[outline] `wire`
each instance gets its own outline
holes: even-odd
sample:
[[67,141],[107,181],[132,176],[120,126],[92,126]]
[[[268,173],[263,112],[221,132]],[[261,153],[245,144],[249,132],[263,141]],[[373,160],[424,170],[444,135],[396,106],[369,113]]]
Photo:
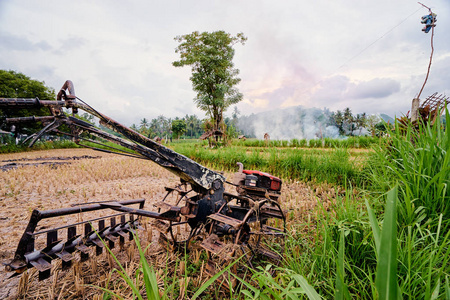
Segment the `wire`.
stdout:
[[396,25],[395,26],[391,28],[381,36],[374,41],[359,52],[346,61],[340,66],[328,75],[317,81],[307,90],[304,91],[299,95],[304,94],[310,90],[314,87],[321,83],[328,77],[334,74],[339,70],[345,66],[350,62],[359,56],[367,50],[376,43],[402,24],[408,19],[422,9],[422,7],[420,7],[420,8],[416,10]]
[[399,23],[390,29],[388,31],[378,38],[373,42],[367,46],[362,50],[352,57],[339,67],[337,68],[335,72],[346,65],[346,64],[354,59],[360,55],[376,43],[387,35],[391,32],[398,27],[408,19],[422,9],[423,8],[420,8],[418,9],[408,16]]

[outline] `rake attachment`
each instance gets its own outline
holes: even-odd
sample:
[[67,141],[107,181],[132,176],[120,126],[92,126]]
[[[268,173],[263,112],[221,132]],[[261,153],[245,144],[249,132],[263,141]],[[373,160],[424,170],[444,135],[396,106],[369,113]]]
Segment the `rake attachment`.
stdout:
[[[70,266],[75,254],[79,252],[80,260],[86,260],[90,254],[90,247],[94,247],[97,255],[102,254],[105,241],[112,249],[117,242],[123,244],[127,238],[131,239],[134,232],[139,226],[139,216],[154,218],[153,227],[160,232],[159,240],[172,249],[188,248],[191,240],[195,238],[202,240],[201,246],[207,252],[212,264],[222,266],[239,257],[243,257],[242,264],[253,269],[254,258],[261,257],[266,261],[280,262],[286,230],[285,212],[280,208],[282,179],[260,171],[242,169],[244,164],[238,163],[240,169],[235,175],[232,183],[227,181],[223,174],[209,169],[186,157],[142,135],[99,112],[76,96],[72,81],[66,81],[58,95],[56,101],[35,99],[16,99],[0,98],[0,108],[12,113],[3,120],[7,124],[22,124],[28,122],[40,122],[43,128],[32,135],[26,142],[31,146],[44,134],[55,133],[72,138],[79,145],[96,150],[152,161],[179,177],[181,184],[173,188],[166,188],[167,195],[160,201],[152,202],[159,212],[143,211],[144,200],[135,200],[102,202],[68,208],[42,211],[35,210],[19,243],[13,260],[7,264],[7,270],[20,274],[28,268],[35,267],[39,272],[39,279],[44,279],[50,276],[53,259],[61,259],[63,269]],[[36,231],[38,224],[41,220],[104,209],[115,210],[116,214],[64,226],[49,230],[41,227],[40,231]],[[105,131],[76,117],[78,110],[82,110],[97,118],[100,124],[114,131],[117,135]],[[48,107],[51,116],[19,117],[21,109]],[[235,187],[237,195],[225,191],[225,183]],[[46,235],[46,243],[38,242],[37,237]],[[213,267],[208,273],[213,274],[217,271]],[[62,109],[73,110],[71,115]],[[133,204],[139,205],[139,208],[128,207]]]
[[[142,210],[146,199],[139,199],[114,202],[102,202],[93,204],[76,206],[68,208],[41,211],[37,209],[33,211],[27,227],[20,240],[13,260],[9,263],[5,264],[8,271],[14,271],[13,276],[22,273],[28,268],[35,267],[39,272],[39,280],[48,279],[52,265],[51,260],[62,259],[62,269],[70,268],[76,253],[80,253],[80,260],[85,261],[89,258],[91,246],[95,247],[96,256],[103,252],[104,245],[102,240],[108,243],[108,247],[112,249],[118,241],[122,247],[126,240],[132,240],[134,232],[139,226],[139,216],[135,217],[135,213],[143,215]],[[125,211],[107,216],[88,220],[47,230],[36,231],[39,222],[46,219],[106,209],[108,208]],[[46,244],[41,250],[36,249],[36,241],[39,236],[46,236]],[[139,209],[127,207],[134,204],[139,205]],[[94,223],[98,223],[95,229]]]

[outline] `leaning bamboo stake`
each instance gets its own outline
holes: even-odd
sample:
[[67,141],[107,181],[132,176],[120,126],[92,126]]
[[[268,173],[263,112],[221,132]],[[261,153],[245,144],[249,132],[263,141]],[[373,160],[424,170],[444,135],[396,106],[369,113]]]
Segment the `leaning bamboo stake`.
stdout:
[[[433,18],[431,26],[431,33],[432,31],[431,38],[431,52],[428,67],[426,76],[423,84],[416,98],[412,100],[411,117],[411,122],[413,122],[417,120],[418,116],[418,111],[420,103],[420,97],[423,90],[427,82],[429,75],[432,62],[432,58],[434,53],[434,43],[433,45],[434,31],[435,23]],[[431,8],[430,8],[419,2],[418,1],[419,4],[428,9],[430,14],[432,14]]]

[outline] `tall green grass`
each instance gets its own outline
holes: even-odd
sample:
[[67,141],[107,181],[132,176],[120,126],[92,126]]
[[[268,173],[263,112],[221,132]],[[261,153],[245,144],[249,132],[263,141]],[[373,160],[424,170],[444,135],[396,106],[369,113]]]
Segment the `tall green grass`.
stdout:
[[247,150],[242,147],[230,147],[213,150],[200,147],[195,147],[180,144],[174,146],[174,150],[185,155],[201,164],[208,166],[214,169],[221,170],[235,171],[237,162],[243,163],[246,169],[255,169],[274,174],[280,177],[306,181],[325,182],[344,186],[347,182],[361,185],[361,169],[358,165],[358,160],[352,160],[347,149],[343,148],[338,148],[327,151],[317,150],[266,148],[268,149],[255,149]]
[[[368,174],[375,190],[384,190],[397,181],[400,183],[401,199],[400,215],[402,222],[407,226],[425,222],[429,218],[435,218],[443,214],[445,227],[449,225],[450,215],[450,137],[450,126],[448,122],[443,126],[438,118],[434,124],[420,124],[418,131],[410,126],[404,128],[397,124],[391,133],[391,137],[384,146],[377,151]],[[446,116],[448,121],[448,110]]]
[[[361,200],[354,197],[349,187],[344,198],[338,198],[330,213],[319,208],[316,212],[314,226],[295,229],[296,234],[288,238],[286,263],[280,271],[284,274],[297,274],[305,279],[322,298],[330,299],[450,299],[450,287],[449,283],[450,265],[449,195],[448,186],[450,175],[448,156],[450,129],[447,123],[444,127],[438,119],[434,125],[423,125],[417,130],[411,127],[403,128],[396,127],[390,134],[391,138],[388,143],[380,147],[370,162],[370,166],[365,170],[370,189],[365,196],[366,207],[361,206]],[[301,287],[300,283],[291,284],[290,280],[280,281],[276,283],[284,282],[277,289],[287,294],[286,287],[295,290]],[[274,288],[271,278],[267,276],[259,281],[268,283],[259,289]],[[317,299],[317,295],[308,295],[308,299]],[[445,117],[449,119],[448,110]]]
[[0,146],[0,154],[9,153],[16,153],[30,151],[46,150],[55,149],[77,148],[81,147],[75,143],[69,140],[62,140],[60,141],[49,141],[43,142],[39,141],[34,144],[31,148],[25,145],[19,144],[18,146],[14,143],[8,143],[10,144]]
[[232,145],[237,146],[243,147],[264,148],[279,147],[288,148],[286,147],[295,148],[323,148],[321,147],[332,148],[336,147],[345,148],[370,148],[374,145],[379,143],[379,137],[359,136],[353,136],[355,137],[335,138],[311,139],[310,140],[302,139],[280,140],[272,140],[268,141],[256,139],[237,140],[233,141]]

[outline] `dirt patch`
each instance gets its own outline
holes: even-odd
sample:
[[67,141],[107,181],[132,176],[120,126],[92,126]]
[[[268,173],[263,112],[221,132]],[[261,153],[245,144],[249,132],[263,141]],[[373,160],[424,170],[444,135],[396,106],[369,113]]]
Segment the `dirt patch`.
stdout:
[[[67,207],[73,204],[101,201],[137,199],[146,198],[144,209],[155,211],[153,204],[161,200],[165,193],[164,187],[179,184],[179,178],[150,161],[148,161],[104,153],[100,155],[92,150],[80,149],[55,150],[0,155],[0,162],[8,163],[36,161],[43,162],[71,162],[67,164],[60,164],[56,169],[47,164],[39,164],[32,168],[16,168],[0,173],[0,217],[2,221],[0,229],[0,262],[9,262],[12,258],[18,242],[26,227],[33,209],[44,210]],[[25,299],[47,299],[51,298],[78,299],[91,299],[99,297],[103,292],[86,284],[105,286],[107,282],[120,284],[121,280],[116,272],[111,275],[110,271],[117,266],[105,251],[101,256],[95,256],[87,262],[76,262],[75,266],[68,271],[60,271],[60,262],[53,261],[53,276],[43,281],[38,282],[36,269],[30,270],[21,277],[8,278],[3,266],[0,267],[0,299],[15,299],[19,297]],[[309,213],[320,201],[327,206],[340,191],[328,186],[312,187],[300,182],[286,180],[283,184],[281,203],[289,211],[288,224],[307,222]],[[147,258],[156,270],[159,280],[167,276],[178,276],[174,254],[168,253],[157,244],[155,230],[150,230],[152,221],[147,219],[142,222],[145,229],[138,232],[144,246],[151,243],[147,253]],[[138,260],[136,249],[130,242],[125,251],[114,250],[120,261],[126,265],[131,274],[137,266]],[[56,221],[60,224],[71,224],[80,220],[78,214]],[[192,278],[193,287],[199,286],[205,281],[205,277]],[[193,257],[199,257],[199,250],[194,248]],[[231,181],[232,173],[225,173],[226,178]],[[85,218],[95,218],[97,213],[93,213]],[[228,186],[227,190],[234,193],[234,187]],[[183,280],[183,273],[178,275]],[[60,160],[54,158],[68,158]],[[55,225],[50,223],[44,226]]]
[[[102,157],[100,156],[81,155],[83,156],[56,157],[45,157],[29,158],[11,159],[1,160],[0,170],[5,171],[21,167],[38,166],[43,165],[47,165],[52,168],[56,168],[62,165],[68,164],[71,162],[60,162],[63,161],[70,161],[86,159],[97,159]],[[39,161],[41,162],[21,163],[25,161]]]

